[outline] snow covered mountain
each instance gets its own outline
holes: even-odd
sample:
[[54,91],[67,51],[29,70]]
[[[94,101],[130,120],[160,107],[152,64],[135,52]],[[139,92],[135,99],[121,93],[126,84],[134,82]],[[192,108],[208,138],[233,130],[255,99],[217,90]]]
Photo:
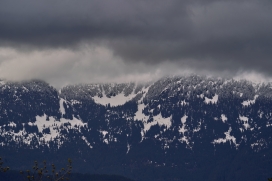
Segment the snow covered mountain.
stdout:
[[[59,91],[42,81],[36,80],[25,82],[9,82],[1,81],[0,88],[0,154],[5,156],[7,160],[17,168],[22,168],[25,162],[29,162],[29,157],[41,160],[41,156],[61,164],[67,157],[71,157],[80,172],[107,173],[119,174],[141,180],[198,180],[204,178],[211,180],[254,180],[258,178],[266,178],[270,176],[272,152],[272,83],[255,84],[248,81],[216,78],[209,78],[194,75],[186,77],[167,77],[151,83],[141,84],[134,83],[114,84],[90,84],[66,86]],[[256,170],[246,175],[242,174],[252,169]]]

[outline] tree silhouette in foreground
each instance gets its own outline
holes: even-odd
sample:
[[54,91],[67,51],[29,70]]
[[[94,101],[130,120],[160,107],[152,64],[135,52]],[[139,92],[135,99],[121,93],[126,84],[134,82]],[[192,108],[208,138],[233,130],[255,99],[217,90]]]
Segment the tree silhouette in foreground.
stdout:
[[3,167],[4,161],[3,163],[1,156],[0,159],[0,172],[5,172],[9,170],[9,167]]
[[20,171],[20,172],[24,177],[26,179],[29,181],[55,181],[68,180],[72,170],[72,163],[71,159],[68,159],[68,163],[66,167],[59,170],[57,170],[54,164],[51,164],[51,169],[48,168],[46,161],[43,161],[43,163],[40,167],[37,161],[34,162],[34,167],[33,165],[32,170]]

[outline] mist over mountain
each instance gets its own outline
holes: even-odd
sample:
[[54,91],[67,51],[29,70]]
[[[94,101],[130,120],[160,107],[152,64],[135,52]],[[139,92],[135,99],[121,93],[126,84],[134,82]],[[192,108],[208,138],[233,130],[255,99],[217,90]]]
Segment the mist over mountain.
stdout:
[[35,80],[20,82],[0,81],[0,154],[10,166],[16,169],[24,169],[35,160],[47,160],[54,163],[58,166],[64,164],[67,158],[72,158],[74,171],[82,173],[111,174],[118,174],[137,180],[214,180],[218,181],[265,180],[271,176],[272,162],[272,82],[256,83],[245,80],[239,80],[190,75],[192,76],[175,76],[165,77],[151,83],[133,83],[80,84],[66,86],[59,90],[40,80]]

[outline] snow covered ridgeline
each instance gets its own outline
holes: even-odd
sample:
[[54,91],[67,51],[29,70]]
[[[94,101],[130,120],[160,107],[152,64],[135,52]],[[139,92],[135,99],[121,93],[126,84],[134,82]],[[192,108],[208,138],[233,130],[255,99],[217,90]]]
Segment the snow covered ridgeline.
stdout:
[[[218,78],[209,78],[198,76],[191,76],[187,77],[170,77],[164,78],[150,84],[146,87],[136,88],[135,84],[93,84],[82,86],[77,86],[78,90],[71,88],[71,92],[75,91],[75,96],[72,96],[72,102],[76,104],[81,104],[80,99],[76,99],[81,92],[87,97],[92,99],[97,103],[105,106],[109,104],[112,106],[122,105],[126,102],[132,100],[139,92],[143,92],[142,97],[138,102],[138,109],[135,113],[134,120],[139,120],[143,122],[142,138],[154,125],[165,126],[168,130],[172,125],[172,116],[164,117],[163,118],[161,113],[151,116],[152,114],[153,108],[148,108],[149,114],[144,114],[142,110],[147,109],[149,101],[158,101],[163,102],[173,97],[178,97],[180,103],[184,108],[190,106],[191,100],[195,98],[207,105],[216,106],[222,101],[229,100],[229,98],[233,98],[241,102],[236,106],[242,108],[254,104],[259,95],[264,96],[271,96],[272,89],[270,83],[264,84],[255,84],[248,81],[230,79],[230,80]],[[247,120],[244,120],[241,116],[237,118],[243,123],[241,129],[249,130],[250,126]],[[221,120],[225,124],[228,120],[228,114],[219,114],[219,117],[213,119],[216,120]],[[184,123],[183,131],[181,131],[180,135],[186,135],[187,130]],[[188,131],[198,132],[201,128],[201,125]],[[183,136],[180,141],[189,143],[187,137]],[[230,134],[233,132],[224,132]],[[226,140],[230,141],[233,139],[228,139]]]
[[[36,133],[43,136],[39,137],[40,142],[45,141],[56,140],[62,136],[59,128],[66,130],[73,129],[77,130],[84,141],[91,147],[87,140],[90,139],[89,135],[81,135],[79,127],[81,128],[83,123],[80,119],[80,115],[78,111],[83,115],[92,111],[88,106],[79,111],[80,107],[87,102],[91,102],[94,107],[109,104],[113,106],[126,104],[124,103],[132,100],[137,102],[137,109],[129,114],[122,110],[122,106],[118,107],[119,112],[108,106],[109,115],[107,121],[113,121],[114,114],[118,115],[122,115],[122,118],[127,120],[142,121],[143,125],[141,132],[143,139],[155,138],[159,140],[164,136],[164,133],[174,131],[178,132],[175,139],[187,145],[193,144],[192,134],[196,135],[206,129],[204,125],[207,120],[192,119],[189,113],[194,114],[191,110],[195,108],[192,106],[195,100],[200,105],[204,107],[221,109],[220,113],[213,115],[210,120],[216,121],[221,120],[223,124],[228,124],[232,131],[224,130],[220,136],[216,137],[211,140],[214,144],[219,144],[229,142],[233,142],[234,138],[239,141],[240,139],[235,132],[235,126],[240,128],[241,134],[251,132],[260,129],[257,120],[252,120],[246,112],[255,102],[259,104],[260,99],[264,96],[263,91],[269,96],[270,87],[259,88],[255,85],[237,81],[225,81],[218,79],[206,79],[198,77],[194,77],[184,78],[181,77],[177,78],[167,78],[153,83],[148,86],[139,86],[135,84],[96,84],[77,86],[71,88],[60,92],[58,100],[58,94],[54,94],[54,102],[59,104],[59,108],[54,107],[53,113],[47,115],[56,115],[56,113],[61,113],[61,119],[57,120],[53,117],[43,115],[36,117],[36,121],[32,123],[26,123],[26,125],[34,128],[39,131],[35,133],[22,131],[19,135],[24,135],[31,140],[29,135],[36,137]],[[225,112],[221,105],[222,101],[228,100],[228,95],[235,100],[236,104],[232,106],[244,112],[233,118],[231,111]],[[103,123],[103,131],[101,134],[101,140],[95,141],[111,145],[112,139],[106,137],[116,134],[110,131],[112,128]],[[187,110],[177,118],[172,111],[173,106],[179,107],[179,111]],[[268,113],[260,109],[260,118],[267,119]],[[154,129],[157,125],[161,127],[161,131],[152,136]],[[207,109],[202,112],[204,117],[209,117],[211,110]],[[45,105],[44,99],[47,99],[48,94],[44,94],[40,105]],[[16,104],[21,99],[19,93],[15,100]],[[19,123],[6,122],[12,127]],[[100,117],[95,121],[104,119],[103,115],[99,115]],[[6,135],[7,129],[2,128],[2,132]],[[195,120],[196,124],[192,124],[189,120]],[[47,109],[51,102],[49,101],[45,108]],[[84,118],[84,122],[89,122],[88,118]],[[267,128],[272,124],[267,121]],[[37,87],[39,91],[43,92],[41,87]],[[14,135],[11,128],[9,132]],[[237,124],[232,121],[237,119]],[[183,118],[187,114],[189,118]],[[35,99],[28,104],[34,103]],[[174,138],[167,139],[165,136],[165,140],[169,140]],[[6,85],[4,89],[9,89]],[[169,115],[164,113],[169,111]],[[116,127],[121,126],[116,123]],[[33,119],[24,119],[28,121]],[[15,96],[11,95],[12,99]],[[255,145],[255,142],[250,143]],[[136,95],[138,98],[134,99]],[[103,135],[107,131],[109,132]]]
[[61,89],[61,97],[74,103],[80,103],[80,100],[85,99],[92,99],[97,103],[105,106],[109,104],[112,106],[122,105],[131,100],[138,94],[142,92],[146,87],[150,87],[148,91],[144,96],[147,101],[154,99],[162,94],[166,94],[170,97],[176,94],[179,94],[186,98],[190,99],[193,95],[201,99],[207,104],[216,104],[219,99],[226,98],[229,96],[240,98],[242,106],[247,106],[254,104],[259,95],[268,97],[272,97],[272,86],[270,83],[264,84],[258,84],[243,80],[239,80],[216,78],[210,78],[198,76],[194,76],[174,77],[166,77],[152,83],[141,84],[133,83],[127,83],[119,84],[115,83],[109,84],[91,84],[73,85],[67,86]]

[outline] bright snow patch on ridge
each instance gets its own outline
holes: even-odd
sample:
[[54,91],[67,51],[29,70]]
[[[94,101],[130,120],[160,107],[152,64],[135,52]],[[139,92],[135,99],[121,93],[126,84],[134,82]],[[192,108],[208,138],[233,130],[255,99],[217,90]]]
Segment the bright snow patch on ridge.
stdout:
[[108,97],[103,93],[103,96],[102,97],[94,96],[93,98],[96,103],[101,104],[105,106],[109,104],[111,105],[109,106],[115,106],[122,105],[134,98],[137,95],[135,94],[131,94],[127,96],[124,95],[124,93],[121,93],[115,96],[111,96],[110,98]]
[[216,104],[218,100],[218,96],[219,95],[215,94],[212,99],[210,99],[206,97],[205,98],[204,102],[207,104],[212,103],[212,104]]
[[255,95],[253,100],[242,101],[244,102],[240,103],[244,106],[248,106],[255,103],[255,102],[258,97],[258,95]]

